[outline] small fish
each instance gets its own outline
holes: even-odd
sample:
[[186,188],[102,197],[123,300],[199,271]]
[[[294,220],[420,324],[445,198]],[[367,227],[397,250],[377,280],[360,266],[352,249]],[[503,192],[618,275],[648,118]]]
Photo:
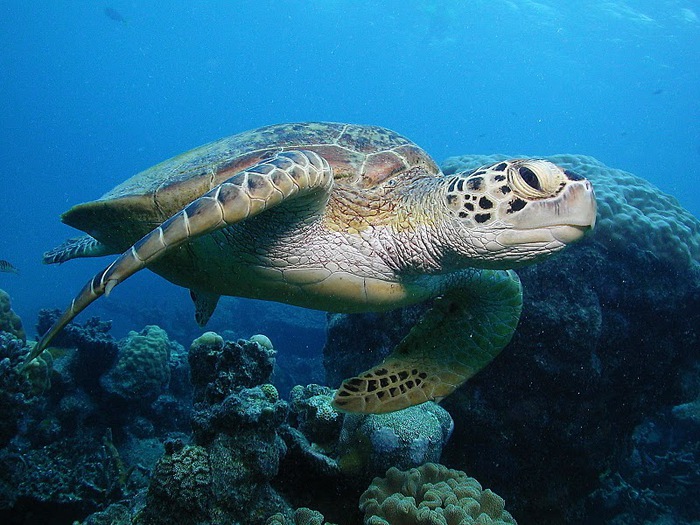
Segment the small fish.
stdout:
[[104,10],[104,14],[109,18],[114,21],[124,23],[122,24],[127,24],[127,20],[123,17],[121,13],[114,9],[110,7],[106,7]]
[[9,262],[5,260],[0,260],[0,272],[4,272],[18,274],[20,271]]

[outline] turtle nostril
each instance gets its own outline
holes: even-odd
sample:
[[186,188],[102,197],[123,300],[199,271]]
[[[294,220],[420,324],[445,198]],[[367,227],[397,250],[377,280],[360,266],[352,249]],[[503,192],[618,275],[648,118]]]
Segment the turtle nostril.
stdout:
[[569,180],[575,181],[584,180],[584,177],[581,176],[572,171],[567,169],[568,170],[564,170],[565,175],[569,178]]

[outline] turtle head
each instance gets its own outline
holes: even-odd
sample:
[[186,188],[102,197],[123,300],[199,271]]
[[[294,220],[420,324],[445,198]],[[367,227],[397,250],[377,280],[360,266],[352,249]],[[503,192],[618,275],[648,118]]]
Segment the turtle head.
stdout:
[[532,159],[513,159],[482,167],[470,173],[459,173],[447,179],[445,186],[445,202],[450,213],[455,238],[451,238],[451,251],[461,259],[467,258],[469,266],[499,269],[511,268],[538,261],[562,249],[567,245],[577,240],[594,227],[596,216],[596,202],[591,182],[546,160]]

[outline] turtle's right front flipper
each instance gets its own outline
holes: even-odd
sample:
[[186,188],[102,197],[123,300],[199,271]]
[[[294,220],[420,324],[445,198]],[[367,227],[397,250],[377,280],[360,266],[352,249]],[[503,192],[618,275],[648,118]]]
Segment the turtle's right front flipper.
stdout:
[[371,413],[391,412],[428,401],[438,401],[448,395],[491,362],[509,342],[517,326],[522,306],[522,295],[520,282],[514,271],[478,270],[464,270],[456,284],[439,298],[385,360],[379,365],[343,382],[336,393],[333,404],[336,409],[348,412]]
[[314,151],[295,151],[282,152],[233,176],[194,201],[137,242],[110,265],[88,282],[46,334],[37,343],[25,361],[25,366],[48,346],[55,335],[86,307],[102,295],[107,294],[118,284],[175,248],[195,238],[238,223],[293,198],[307,196],[319,206],[324,205],[333,182],[333,172],[327,161]]

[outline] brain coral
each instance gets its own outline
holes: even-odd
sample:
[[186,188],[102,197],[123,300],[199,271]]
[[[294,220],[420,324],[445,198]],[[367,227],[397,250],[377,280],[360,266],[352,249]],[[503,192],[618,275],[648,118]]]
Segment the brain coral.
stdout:
[[170,342],[166,332],[157,326],[152,325],[146,327],[139,333],[132,331],[119,345],[119,352],[116,361],[113,366],[101,379],[102,386],[109,392],[129,400],[154,400],[168,384],[170,377],[169,359],[170,353]]
[[360,510],[365,513],[364,525],[424,525],[515,524],[515,520],[504,508],[504,500],[488,489],[483,490],[479,482],[460,471],[453,470],[435,463],[428,463],[404,472],[393,467],[388,470],[385,478],[375,478],[369,487],[360,497]]
[[171,523],[172,515],[178,515],[180,519],[179,523],[183,525],[199,523],[203,522],[205,517],[212,502],[212,468],[208,452],[203,447],[188,445],[170,455],[166,453],[155,466],[147,496],[148,504],[144,512],[143,521],[150,525],[165,523]]
[[[700,262],[700,222],[679,204],[675,198],[664,193],[647,181],[624,171],[608,167],[590,156],[564,154],[547,157],[552,162],[585,176],[594,184],[598,206],[598,219],[595,232],[596,240],[613,248],[634,244],[637,250],[650,254],[659,259],[672,263],[676,261],[685,265],[692,260]],[[508,157],[504,155],[481,156],[477,154],[447,158],[442,167],[446,174],[474,169],[482,165],[497,162]]]

